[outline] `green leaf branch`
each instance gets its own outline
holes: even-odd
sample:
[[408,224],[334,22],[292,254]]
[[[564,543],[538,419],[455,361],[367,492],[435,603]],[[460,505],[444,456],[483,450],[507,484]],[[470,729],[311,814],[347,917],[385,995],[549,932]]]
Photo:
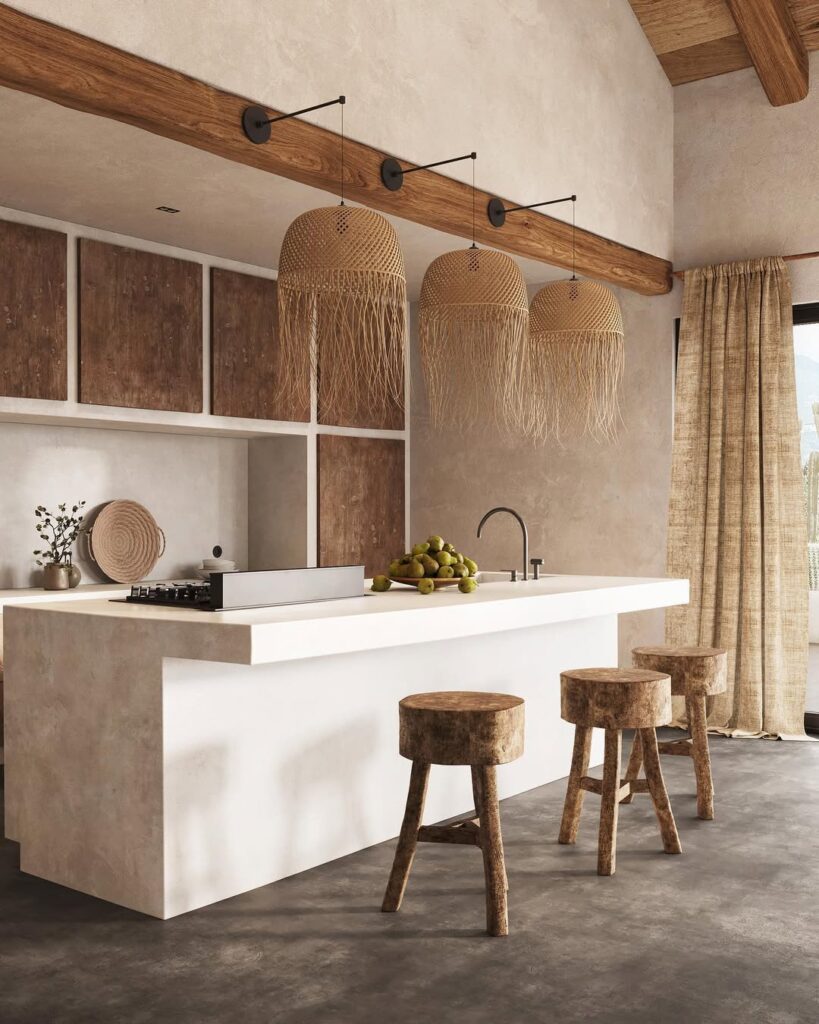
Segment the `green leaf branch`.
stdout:
[[47,563],[71,564],[71,550],[81,529],[84,516],[81,511],[87,502],[83,500],[73,505],[69,512],[66,503],[59,504],[56,511],[50,511],[41,504],[34,509],[35,519],[35,528],[44,547],[33,552],[36,557],[36,563],[41,566]]

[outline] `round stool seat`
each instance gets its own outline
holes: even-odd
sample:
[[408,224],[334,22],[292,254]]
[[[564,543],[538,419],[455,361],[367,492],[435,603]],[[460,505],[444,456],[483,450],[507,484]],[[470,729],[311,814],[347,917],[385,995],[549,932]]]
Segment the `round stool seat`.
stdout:
[[522,755],[524,744],[524,700],[514,695],[464,691],[445,691],[411,695],[399,701],[399,749],[402,756],[411,760],[442,765],[496,765],[514,761]]
[[659,645],[637,647],[632,650],[634,666],[668,674],[671,679],[671,691],[673,696],[710,696],[725,692],[727,685],[727,650],[708,647]]
[[653,728],[667,724],[672,718],[670,678],[666,673],[638,668],[588,668],[561,672],[561,718],[575,725],[615,730]]

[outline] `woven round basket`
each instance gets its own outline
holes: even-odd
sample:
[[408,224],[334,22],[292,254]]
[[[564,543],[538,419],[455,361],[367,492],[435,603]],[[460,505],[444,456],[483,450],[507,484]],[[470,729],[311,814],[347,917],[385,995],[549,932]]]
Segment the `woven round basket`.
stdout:
[[128,500],[115,500],[104,505],[98,514],[88,535],[89,552],[100,570],[112,581],[125,583],[141,581],[150,573],[165,550],[165,536],[149,511],[139,503]]

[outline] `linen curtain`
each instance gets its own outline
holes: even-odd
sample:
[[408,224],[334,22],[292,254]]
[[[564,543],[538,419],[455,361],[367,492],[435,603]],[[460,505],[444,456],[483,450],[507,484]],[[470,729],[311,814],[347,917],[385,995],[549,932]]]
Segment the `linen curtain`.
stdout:
[[[790,281],[785,263],[778,257],[701,268],[686,273],[678,361],[668,545],[668,574],[690,579],[690,605],[668,610],[665,635],[669,644],[726,647],[729,653],[728,692],[711,699],[708,728],[728,735],[803,737],[808,645],[807,539],[795,388]],[[682,709],[675,709],[675,724],[681,724]]]

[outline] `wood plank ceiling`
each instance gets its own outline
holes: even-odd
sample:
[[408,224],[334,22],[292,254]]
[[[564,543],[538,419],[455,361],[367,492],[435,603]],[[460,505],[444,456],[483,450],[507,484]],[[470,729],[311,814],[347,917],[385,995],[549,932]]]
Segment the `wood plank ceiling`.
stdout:
[[804,98],[808,89],[807,52],[819,49],[819,0],[630,0],[630,4],[672,84],[677,85],[754,66],[771,103],[780,106]]

